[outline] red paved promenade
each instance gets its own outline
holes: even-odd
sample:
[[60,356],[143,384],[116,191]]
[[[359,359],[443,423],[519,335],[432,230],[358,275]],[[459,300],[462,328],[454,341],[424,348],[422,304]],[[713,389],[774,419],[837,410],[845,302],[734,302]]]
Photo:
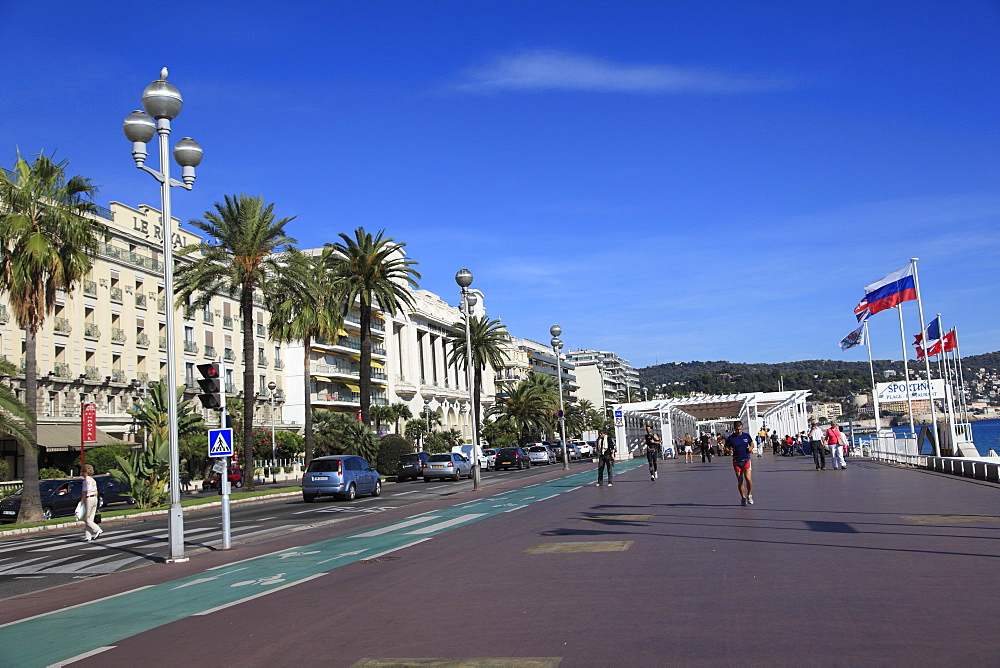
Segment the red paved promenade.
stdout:
[[[847,471],[815,471],[810,459],[765,457],[753,459],[756,505],[741,508],[731,467],[725,457],[709,464],[663,461],[659,480],[651,483],[643,465],[615,477],[614,488],[588,486],[459,528],[379,560],[349,564],[315,580],[221,611],[171,623],[117,643],[114,649],[73,665],[139,665],[148,666],[423,665],[432,658],[452,660],[437,665],[659,666],[664,665],[856,666],[860,665],[995,666],[1000,562],[1000,485],[918,470],[904,470],[853,458]],[[107,576],[43,594],[53,608],[181,573],[163,565]],[[281,538],[257,551],[272,551],[357,531],[360,524],[350,522]],[[435,500],[398,516],[384,513],[377,521],[389,523],[448,503]],[[227,555],[205,555],[205,566],[219,564]],[[236,560],[254,551],[245,548],[229,554]],[[201,566],[183,565],[185,575]],[[545,478],[562,477],[555,468]],[[375,517],[358,520],[369,527]]]

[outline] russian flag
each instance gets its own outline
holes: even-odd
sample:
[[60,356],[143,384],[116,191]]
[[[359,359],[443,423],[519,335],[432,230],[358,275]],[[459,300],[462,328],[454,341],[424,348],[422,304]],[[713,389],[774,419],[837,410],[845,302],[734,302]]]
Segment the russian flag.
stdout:
[[909,264],[905,267],[893,272],[881,279],[865,287],[865,299],[869,313],[873,315],[883,310],[897,306],[903,302],[917,299],[915,283],[913,272],[913,265]]

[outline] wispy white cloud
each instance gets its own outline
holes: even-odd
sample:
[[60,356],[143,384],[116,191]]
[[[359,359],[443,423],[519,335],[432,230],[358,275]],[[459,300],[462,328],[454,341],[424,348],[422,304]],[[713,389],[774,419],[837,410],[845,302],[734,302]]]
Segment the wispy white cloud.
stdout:
[[455,88],[473,92],[497,92],[507,90],[537,91],[558,90],[660,94],[683,93],[740,93],[791,87],[793,83],[789,80],[765,77],[731,75],[706,69],[665,65],[640,65],[615,62],[579,54],[550,50],[533,50],[504,55],[483,66],[466,70]]

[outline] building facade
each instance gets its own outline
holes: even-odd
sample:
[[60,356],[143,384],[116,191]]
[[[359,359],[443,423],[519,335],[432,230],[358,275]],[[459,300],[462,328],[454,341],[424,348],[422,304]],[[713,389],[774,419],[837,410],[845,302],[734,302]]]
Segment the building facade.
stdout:
[[607,407],[613,404],[638,399],[640,387],[638,373],[627,360],[612,352],[585,349],[567,352],[567,359],[575,365],[579,388],[579,398],[588,400],[596,407]]

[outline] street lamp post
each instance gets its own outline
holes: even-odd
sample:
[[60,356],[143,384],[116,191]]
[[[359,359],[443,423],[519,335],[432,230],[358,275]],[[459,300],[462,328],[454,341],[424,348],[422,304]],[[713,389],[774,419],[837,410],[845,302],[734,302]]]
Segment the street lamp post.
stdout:
[[562,332],[562,328],[557,324],[550,327],[550,334],[552,335],[551,344],[556,358],[557,366],[558,389],[559,397],[559,414],[558,419],[562,444],[563,466],[565,471],[569,469],[568,448],[565,432],[565,422],[561,373],[561,366],[560,355],[563,347],[563,343],[558,337]]
[[422,435],[421,450],[426,451],[426,438],[430,433],[430,409],[429,405],[432,400],[428,397],[424,397],[424,405],[422,413],[424,417],[426,435]]
[[[602,417],[606,423],[608,417],[607,410],[606,399],[605,380],[604,375],[605,365],[602,360],[598,360],[597,367],[599,372],[601,387],[602,411]],[[606,424],[604,428],[608,428]]]
[[474,374],[474,365],[471,340],[471,331],[470,322],[472,314],[472,308],[477,302],[477,296],[468,290],[473,281],[473,275],[468,269],[460,269],[455,276],[456,283],[461,287],[465,320],[466,366],[467,384],[469,393],[471,424],[472,460],[474,490],[479,490],[481,486],[481,473],[479,463],[479,453],[477,427],[478,413],[475,408],[475,390],[473,386]]
[[[166,364],[166,384],[168,420],[168,457],[170,500],[168,519],[169,562],[188,561],[184,555],[183,512],[180,501],[178,430],[177,426],[176,363],[174,335],[173,274],[173,237],[170,201],[170,186],[177,186],[192,190],[195,178],[195,168],[202,160],[202,149],[193,139],[183,138],[174,146],[173,157],[182,168],[182,182],[170,178],[169,144],[170,122],[180,113],[183,101],[178,90],[167,81],[167,69],[163,67],[160,79],[153,82],[143,90],[142,104],[145,111],[135,111],[127,116],[122,126],[125,136],[133,144],[132,153],[137,167],[147,172],[161,184],[161,231],[163,250],[165,297],[170,302],[165,308]],[[154,170],[144,164],[147,156],[146,145],[154,135],[158,135],[160,171]]]
[[270,410],[272,431],[272,463],[271,467],[272,477],[272,483],[276,485],[276,450],[275,427],[274,398],[276,385],[275,381],[270,381],[267,386],[269,391]]

